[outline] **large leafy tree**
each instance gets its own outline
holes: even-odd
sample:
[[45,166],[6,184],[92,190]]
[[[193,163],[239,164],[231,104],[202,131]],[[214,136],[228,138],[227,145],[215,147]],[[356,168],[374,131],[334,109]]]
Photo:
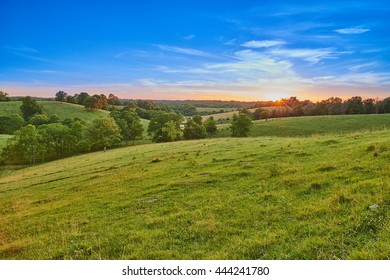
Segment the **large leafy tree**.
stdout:
[[217,122],[215,121],[213,116],[210,116],[204,123],[205,129],[206,127],[206,132],[210,134],[216,133],[217,131]]
[[202,118],[201,116],[194,116],[193,118],[189,118],[186,123],[184,129],[183,135],[185,139],[202,139],[207,137],[207,134],[205,126],[203,125]]
[[232,136],[235,137],[247,137],[251,127],[252,127],[252,121],[250,117],[248,115],[244,114],[240,114],[238,115],[234,114],[232,122],[230,128],[232,131]]
[[85,92],[81,92],[81,93],[77,95],[77,98],[78,104],[82,105],[86,105],[84,103],[86,99],[90,96],[89,94]]
[[129,140],[133,141],[133,145],[135,140],[140,138],[143,136],[143,132],[144,130],[140,119],[138,115],[133,111],[121,110],[123,111],[112,111],[110,114],[115,120],[119,127],[120,128],[122,137],[125,139],[127,145]]
[[20,107],[21,113],[22,111],[23,118],[27,121],[35,114],[43,114],[44,112],[43,106],[38,104],[36,100],[33,99],[29,96],[25,96],[27,97],[22,98],[22,103]]
[[86,132],[86,139],[90,145],[94,149],[101,149],[105,150],[109,147],[121,140],[120,129],[115,121],[113,117],[100,117],[102,118],[97,118],[87,127]]
[[41,137],[34,125],[30,124],[26,126],[15,132],[15,136],[8,140],[6,146],[3,151],[3,155],[5,159],[12,161],[17,161],[23,164],[27,160],[31,164],[35,164],[37,155],[39,151],[39,147],[40,137]]
[[55,99],[56,101],[60,101],[62,103],[67,101],[67,98],[68,94],[66,92],[62,91],[58,91],[55,95]]
[[88,96],[84,101],[84,105],[87,110],[92,111],[99,109],[99,100],[94,96]]
[[41,126],[39,129],[40,132],[43,137],[45,144],[46,142],[46,147],[48,151],[54,150],[56,157],[58,160],[67,146],[67,142],[68,138],[70,135],[70,129],[66,126],[59,123],[52,123],[50,124]]
[[2,91],[0,91],[0,102],[5,102],[10,101],[10,97],[7,95],[9,94]]
[[25,125],[25,121],[24,120],[20,115],[16,114],[11,114],[13,115],[0,116],[0,134],[12,134],[16,131],[18,130]]
[[180,128],[181,123],[183,120],[183,116],[172,112],[168,112],[158,111],[152,118],[149,124],[148,132],[152,137],[153,142],[168,142],[177,140],[181,139],[182,132]]

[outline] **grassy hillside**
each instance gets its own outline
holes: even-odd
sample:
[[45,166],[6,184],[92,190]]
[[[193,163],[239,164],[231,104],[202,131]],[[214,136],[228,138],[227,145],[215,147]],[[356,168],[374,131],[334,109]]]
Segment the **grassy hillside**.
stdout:
[[138,146],[85,155],[15,171],[0,179],[0,259],[390,259],[390,176],[389,167],[390,151],[389,130],[379,131],[341,135],[300,138],[285,138],[265,137],[241,139],[214,139]]
[[[268,136],[291,137],[296,137],[309,136],[319,134],[331,134],[348,133],[363,130],[378,130],[386,128],[390,128],[390,114],[382,114],[378,115],[351,115],[329,116],[296,117],[274,119],[255,121],[249,135],[252,136]],[[219,132],[213,137],[226,137],[232,135],[228,124],[218,125]]]
[[[98,110],[93,112],[88,112],[83,106],[74,104],[55,102],[57,101],[38,101],[39,104],[42,104],[46,112],[50,116],[57,114],[61,119],[72,118],[77,117],[87,122],[88,122],[99,116],[106,116],[110,113],[102,110]],[[0,115],[18,114],[22,115],[19,109],[21,102],[19,101],[14,101],[10,102],[0,102]]]

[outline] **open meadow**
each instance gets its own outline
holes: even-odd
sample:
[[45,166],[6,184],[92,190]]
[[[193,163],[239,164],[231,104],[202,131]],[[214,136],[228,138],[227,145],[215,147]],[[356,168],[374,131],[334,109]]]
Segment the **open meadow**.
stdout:
[[[390,187],[390,129],[374,131],[360,131],[341,134],[319,135],[286,135],[245,138],[222,138],[127,147],[73,157],[9,172],[0,178],[0,259],[390,259]],[[286,120],[262,122],[259,126],[281,122]],[[306,126],[311,127],[309,117]]]
[[[72,119],[77,117],[86,122],[90,122],[92,120],[97,117],[107,116],[110,112],[102,110],[98,110],[91,112],[85,110],[84,106],[79,105],[75,104],[65,103],[61,103],[57,101],[38,101],[38,104],[42,105],[45,111],[49,117],[56,114],[62,119],[70,118]],[[12,101],[10,102],[0,102],[0,116],[15,114],[22,114],[19,108],[22,103],[21,101]]]

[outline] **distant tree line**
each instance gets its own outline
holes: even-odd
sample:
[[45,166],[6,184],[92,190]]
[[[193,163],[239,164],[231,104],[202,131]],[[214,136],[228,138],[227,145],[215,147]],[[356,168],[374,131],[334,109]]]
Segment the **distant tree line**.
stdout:
[[[261,108],[263,106],[255,106],[254,108],[259,108],[252,114],[253,119],[271,118],[295,116],[305,116],[328,115],[359,114],[377,114],[390,113],[390,97],[386,98],[382,100],[370,98],[366,99],[363,99],[359,96],[355,96],[343,101],[341,98],[333,97],[314,103],[309,100],[300,101],[295,97],[291,97],[287,99],[282,99],[273,103],[273,109]],[[266,111],[265,115],[261,117],[261,111]]]

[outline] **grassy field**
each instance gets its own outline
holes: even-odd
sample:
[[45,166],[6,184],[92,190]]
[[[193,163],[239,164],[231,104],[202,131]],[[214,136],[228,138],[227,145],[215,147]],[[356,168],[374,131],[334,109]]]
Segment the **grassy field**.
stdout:
[[298,138],[263,137],[240,139],[229,138],[144,145],[89,154],[18,170],[0,178],[0,259],[390,259],[390,168],[390,130]]
[[[253,122],[253,126],[248,136],[256,137],[259,136],[297,137],[304,137],[319,134],[340,134],[353,132],[363,130],[378,130],[386,128],[390,128],[390,114],[380,114],[378,115],[352,115],[330,116],[297,117],[270,119],[267,121],[262,120]],[[231,132],[228,124],[218,125],[219,132],[212,137],[227,137],[231,135]]]
[[[42,104],[45,110],[49,117],[53,115],[53,114],[57,114],[61,119],[72,118],[77,117],[87,122],[88,122],[99,116],[106,116],[110,113],[108,111],[98,110],[92,112],[88,112],[83,106],[79,105],[72,104],[66,103],[62,103],[55,101],[38,101],[38,104]],[[21,114],[19,108],[22,102],[18,101],[13,101],[11,102],[0,102],[0,115]]]

